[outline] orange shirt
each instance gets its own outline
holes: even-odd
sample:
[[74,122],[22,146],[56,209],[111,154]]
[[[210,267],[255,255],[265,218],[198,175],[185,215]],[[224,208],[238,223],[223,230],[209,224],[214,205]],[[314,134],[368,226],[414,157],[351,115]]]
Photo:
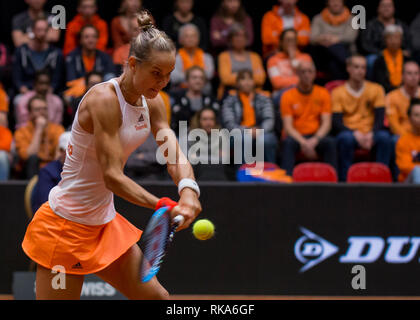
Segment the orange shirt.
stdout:
[[[403,87],[390,91],[386,96],[385,100],[386,110],[386,114],[389,124],[392,133],[400,136],[410,131],[411,129],[411,124],[409,120],[407,112],[410,104],[410,98],[406,92]],[[419,88],[416,95],[417,98],[420,98],[420,88]]]
[[90,57],[84,54],[82,54],[82,57],[84,66],[86,73],[92,71],[95,65],[96,59],[96,54],[91,56]]
[[331,114],[331,98],[328,90],[315,84],[311,93],[306,95],[301,93],[297,88],[293,88],[285,92],[282,96],[280,106],[282,117],[289,116],[293,116],[293,126],[301,135],[308,135],[315,134],[318,130],[320,126],[322,114]]
[[8,128],[1,126],[0,127],[0,150],[10,152],[12,140],[13,140],[13,136],[11,132]]
[[378,84],[369,81],[365,81],[364,86],[358,94],[352,90],[347,83],[336,88],[332,92],[332,113],[343,113],[343,122],[345,126],[352,130],[357,130],[364,133],[368,133],[373,129],[374,121],[374,108],[385,107],[385,92],[382,86]]
[[167,117],[168,123],[169,125],[171,122],[171,109],[170,98],[168,94],[164,91],[160,91],[159,94],[161,97],[164,103]]
[[[269,53],[274,51],[278,49],[279,43],[279,38],[284,28],[283,17],[279,13],[280,6],[276,5],[271,10],[265,13],[262,19],[261,28],[261,34],[263,46],[263,56],[266,57]],[[310,36],[310,21],[308,17],[304,14],[296,7],[294,14],[294,24],[293,28],[298,31],[298,43],[299,47],[303,47],[309,44]]]
[[106,22],[99,17],[99,15],[94,15],[90,21],[87,21],[79,14],[74,17],[74,19],[67,24],[66,29],[65,39],[63,49],[63,54],[66,55],[68,54],[78,46],[78,35],[82,27],[89,24],[93,25],[99,31],[99,36],[96,48],[100,50],[105,51],[108,43],[108,26]]
[[255,110],[252,104],[251,97],[248,95],[244,93],[239,93],[239,98],[242,104],[243,110],[243,114],[242,119],[241,126],[247,127],[249,128],[255,126],[256,122],[255,114]]
[[0,84],[0,112],[6,112],[6,114],[9,110],[9,102],[7,94],[4,89],[2,84]]
[[[49,162],[54,160],[57,147],[60,135],[65,131],[63,126],[53,123],[49,123],[44,130],[39,150],[38,155],[41,161],[41,166],[45,165]],[[22,127],[16,131],[14,136],[16,145],[16,149],[19,156],[22,160],[27,160],[28,158],[27,150],[31,143],[34,135],[35,128],[32,122],[29,122],[26,126]]]
[[416,165],[420,165],[420,136],[416,135],[415,136],[412,132],[408,132],[400,137],[397,143],[396,148],[396,163],[400,171],[399,178],[400,182],[404,181]]
[[124,65],[125,61],[127,61],[129,56],[129,53],[131,45],[129,44],[124,44],[116,49],[113,53],[113,60],[114,64],[119,65]]
[[182,60],[183,64],[184,71],[185,71],[194,66],[198,66],[202,68],[203,69],[205,69],[205,65],[204,52],[202,49],[198,48],[195,49],[193,56],[190,56],[186,49],[182,48],[178,49],[178,53]]
[[[298,66],[293,66],[292,62],[288,56],[284,52],[279,52],[273,56],[268,59],[267,64],[268,73],[272,86],[274,90],[280,90],[298,83],[299,79],[296,72],[296,67]],[[295,59],[296,63],[303,61],[311,62],[312,60],[311,56],[305,53],[297,52]]]

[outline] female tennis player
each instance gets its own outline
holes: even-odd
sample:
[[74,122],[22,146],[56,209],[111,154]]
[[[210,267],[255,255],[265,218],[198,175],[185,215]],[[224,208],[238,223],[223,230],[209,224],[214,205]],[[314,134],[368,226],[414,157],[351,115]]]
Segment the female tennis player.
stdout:
[[[139,271],[142,253],[137,244],[142,233],[114,210],[113,194],[137,205],[154,209],[169,203],[173,206],[170,216],[182,215],[186,220],[179,229],[186,229],[200,212],[199,189],[194,179],[193,170],[180,149],[175,136],[168,126],[164,104],[158,93],[167,85],[175,63],[175,45],[165,34],[154,27],[150,15],[143,10],[137,17],[141,31],[131,44],[130,56],[122,76],[97,85],[87,92],[80,104],[73,124],[65,162],[60,183],[51,190],[48,201],[37,211],[27,229],[22,245],[26,254],[37,263],[36,299],[79,299],[85,274],[94,273],[130,299],[166,299],[170,296],[155,277],[147,283],[141,283]],[[170,154],[177,154],[176,163],[167,163],[168,172],[177,186],[180,197],[178,204],[167,198],[158,199],[125,175],[122,170],[129,154],[145,141],[150,131],[156,136],[159,131],[167,129],[170,133],[165,142],[157,141],[160,146],[164,142]],[[52,270],[65,267],[65,289],[54,289],[52,281],[56,275]]]

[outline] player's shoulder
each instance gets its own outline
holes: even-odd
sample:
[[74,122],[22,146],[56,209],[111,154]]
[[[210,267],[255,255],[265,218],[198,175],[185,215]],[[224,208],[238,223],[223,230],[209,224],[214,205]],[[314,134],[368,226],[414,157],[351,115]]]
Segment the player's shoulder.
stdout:
[[105,107],[107,112],[112,112],[113,109],[119,109],[119,103],[117,95],[114,86],[110,83],[105,82],[98,84],[91,88],[84,98],[87,105],[88,109],[92,111],[99,110],[105,110]]

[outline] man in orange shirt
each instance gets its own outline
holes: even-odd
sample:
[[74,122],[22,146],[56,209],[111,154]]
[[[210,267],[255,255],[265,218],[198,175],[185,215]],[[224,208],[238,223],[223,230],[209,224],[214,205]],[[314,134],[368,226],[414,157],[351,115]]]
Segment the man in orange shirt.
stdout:
[[298,9],[296,5],[298,0],[278,0],[279,5],[273,6],[272,10],[268,11],[263,17],[261,27],[261,32],[263,47],[263,58],[267,58],[276,51],[279,44],[279,37],[283,30],[290,28],[297,30],[298,34],[298,44],[301,49],[309,44],[310,36],[310,21],[308,17],[300,11]]
[[66,130],[60,125],[48,122],[48,110],[47,103],[44,97],[39,96],[35,96],[29,100],[28,105],[30,116],[30,122],[16,131],[14,136],[17,152],[20,160],[24,162],[26,175],[27,180],[31,178],[38,173],[39,168],[44,166],[49,162],[54,160],[59,138],[61,134]]
[[83,26],[88,25],[93,25],[98,31],[99,35],[97,44],[96,48],[99,50],[105,51],[108,43],[108,28],[107,23],[96,14],[97,10],[96,0],[79,0],[77,9],[78,13],[73,20],[68,23],[65,36],[65,40],[63,50],[63,54],[66,55],[68,54],[78,46],[78,35]]
[[376,161],[388,165],[390,161],[392,146],[390,135],[384,128],[385,100],[385,92],[383,87],[378,84],[365,80],[367,64],[366,58],[360,55],[354,55],[347,59],[347,71],[349,75],[349,79],[342,85],[336,88],[332,92],[333,127],[338,134],[337,139],[339,162],[339,177],[340,181],[345,181],[347,177],[347,171],[353,162],[355,148],[361,148],[367,150],[375,149],[376,157]]
[[322,155],[323,160],[328,163],[337,168],[337,160],[335,139],[327,135],[330,131],[332,123],[330,93],[324,88],[314,84],[316,73],[315,65],[311,62],[302,62],[299,66],[297,71],[299,79],[298,86],[285,92],[281,99],[281,111],[284,128],[287,136],[283,143],[282,156],[282,168],[286,170],[289,175],[292,175],[296,155],[300,150],[307,159],[316,159],[318,153]]
[[400,170],[399,181],[404,181],[409,183],[420,184],[420,99],[414,98],[412,100],[408,110],[408,114],[412,127],[410,131],[402,135],[397,144],[396,149],[397,159],[397,164]]

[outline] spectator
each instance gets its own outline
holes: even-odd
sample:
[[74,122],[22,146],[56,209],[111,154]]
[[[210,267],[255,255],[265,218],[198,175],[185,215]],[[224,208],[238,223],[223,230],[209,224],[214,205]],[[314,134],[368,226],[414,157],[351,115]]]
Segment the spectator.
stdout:
[[7,118],[8,112],[8,98],[5,92],[0,85],[0,181],[8,180],[10,171],[11,156],[10,153],[12,141],[13,136],[11,132],[8,128],[8,122]]
[[104,76],[105,81],[115,77],[115,67],[110,56],[105,52],[97,49],[97,45],[99,34],[95,27],[91,25],[85,25],[80,31],[80,46],[75,49],[66,57],[67,77],[67,81],[83,78],[88,72],[94,71],[101,72]]
[[[12,38],[14,47],[19,47],[30,42],[34,35],[33,30],[33,25],[34,21],[40,18],[46,19],[50,22],[52,21],[52,17],[49,13],[43,9],[47,0],[25,0],[25,2],[28,6],[28,9],[14,16],[12,20]],[[46,38],[47,42],[54,43],[59,41],[60,35],[60,29],[54,28],[50,25],[47,31]]]
[[130,177],[134,179],[145,180],[168,180],[168,175],[164,165],[161,165],[157,160],[156,156],[158,152],[161,152],[154,138],[153,134],[149,134],[145,142],[134,151],[129,157],[127,161],[126,165],[124,169],[125,173]]
[[186,71],[187,90],[186,92],[175,97],[172,108],[171,123],[171,127],[175,132],[178,137],[179,130],[179,121],[187,121],[189,126],[192,117],[200,110],[207,107],[213,108],[217,113],[220,108],[216,100],[210,95],[205,94],[204,90],[207,80],[204,70],[198,66],[194,66]]
[[416,98],[411,100],[410,106],[408,110],[408,114],[412,127],[410,131],[401,136],[396,146],[397,164],[400,170],[399,181],[402,182],[404,181],[408,183],[420,184],[420,99]]
[[22,96],[19,100],[18,104],[15,108],[16,127],[17,129],[27,124],[29,120],[29,113],[27,105],[29,100],[35,95],[42,96],[47,101],[48,109],[48,120],[53,123],[62,124],[63,116],[63,103],[60,97],[52,93],[51,80],[49,72],[45,70],[40,70],[35,74],[34,89],[35,90],[29,91]]
[[420,63],[420,13],[418,13],[414,20],[412,22],[410,27],[411,39],[413,53],[413,57],[419,65]]
[[[48,25],[47,19],[42,18],[34,20],[32,29],[33,31],[34,37],[24,44],[15,50],[13,66],[13,78],[14,86],[20,94],[24,94],[33,88],[33,84],[35,73],[40,70],[49,70],[51,77],[51,85],[54,92],[58,93],[63,86],[64,61],[61,50],[49,44],[47,39]],[[19,102],[15,99],[15,105]]]
[[225,172],[225,164],[229,163],[229,152],[224,150],[223,145],[223,141],[229,141],[225,131],[218,131],[217,139],[211,137],[211,132],[215,129],[220,129],[217,120],[218,117],[214,109],[210,107],[205,107],[194,115],[191,127],[192,130],[196,129],[200,129],[204,131],[204,134],[199,135],[200,139],[197,141],[189,141],[189,160],[193,166],[195,178],[202,181],[205,180],[218,181],[227,179]]
[[284,128],[287,136],[283,143],[282,156],[282,167],[290,177],[292,175],[296,159],[296,155],[300,150],[308,160],[316,160],[320,154],[324,161],[328,163],[337,169],[337,164],[336,143],[334,138],[328,136],[332,126],[331,103],[331,98],[329,93],[325,88],[313,84],[317,73],[313,62],[302,62],[298,68],[299,82],[296,87],[289,90],[283,94],[281,101],[281,111]]
[[227,50],[229,46],[228,35],[231,27],[235,22],[243,24],[245,26],[247,33],[247,46],[251,46],[254,40],[253,25],[251,17],[246,12],[240,0],[221,0],[219,8],[217,11],[212,17],[210,21],[210,39],[215,55],[219,54],[222,51]]
[[11,87],[12,85],[12,56],[10,55],[10,51],[7,45],[3,43],[0,43],[0,82],[4,84],[6,88],[7,87]]
[[71,97],[67,97],[66,101],[68,108],[67,107],[66,118],[63,124],[66,128],[73,123],[74,117],[76,113],[78,107],[84,95],[95,85],[103,82],[103,74],[99,72],[95,71],[90,71],[92,72],[87,73],[84,79],[84,83],[83,94],[75,98]]
[[401,20],[395,17],[395,8],[393,0],[380,0],[377,11],[377,16],[367,23],[367,28],[361,31],[360,35],[361,49],[363,53],[367,55],[368,71],[368,78],[370,78],[373,65],[376,59],[382,52],[385,49],[384,34],[385,27],[389,25],[400,25],[403,29],[403,37],[402,48],[408,56],[411,49],[410,34],[408,26]]
[[56,153],[55,160],[50,162],[44,167],[39,170],[38,176],[38,180],[32,192],[31,199],[31,204],[32,212],[36,212],[41,205],[48,200],[49,193],[52,188],[58,184],[61,179],[61,174],[66,156],[67,147],[69,142],[71,133],[69,132],[65,132],[60,135]]
[[[193,66],[199,66],[205,71],[207,80],[209,81],[213,78],[215,69],[213,57],[209,54],[204,52],[201,48],[198,47],[200,37],[200,33],[197,27],[192,24],[187,24],[179,29],[179,40],[182,47],[178,51],[176,58],[175,68],[171,75],[171,85],[172,89],[185,88],[185,75],[186,71]],[[211,85],[208,81],[205,90],[207,94],[211,94]]]
[[222,99],[228,91],[236,86],[236,77],[239,70],[248,69],[253,71],[254,81],[257,88],[262,88],[265,82],[266,75],[261,58],[257,53],[246,50],[246,43],[247,39],[246,28],[240,24],[236,23],[231,26],[229,34],[230,49],[221,53],[218,58],[218,74],[220,78],[220,84],[218,92],[218,99]]
[[206,51],[208,48],[208,30],[206,22],[203,18],[193,13],[194,0],[174,0],[174,12],[164,18],[162,26],[163,31],[175,42],[178,48],[181,46],[178,40],[179,28],[187,24],[192,24],[196,25],[199,30],[201,35],[200,40],[199,47]]
[[91,25],[95,27],[97,31],[97,36],[96,49],[103,51],[105,51],[107,47],[108,41],[108,27],[106,21],[103,20],[96,14],[97,10],[96,0],[79,0],[77,9],[78,13],[73,20],[68,23],[67,26],[64,44],[63,53],[66,56],[72,51],[76,49],[78,45],[78,41],[80,38],[79,34],[84,26]]
[[311,52],[313,58],[318,67],[321,71],[329,73],[331,77],[330,80],[346,79],[345,61],[349,56],[357,51],[355,42],[358,34],[358,30],[352,27],[352,15],[350,11],[344,4],[344,0],[328,0],[327,5],[320,14],[316,15],[312,20],[310,41],[313,46]]
[[376,149],[376,161],[384,164],[389,165],[392,150],[390,136],[388,132],[383,130],[384,122],[384,116],[385,96],[384,89],[378,84],[365,80],[367,64],[365,56],[355,55],[347,59],[347,70],[349,77],[345,84],[335,88],[332,92],[333,127],[338,132],[337,139],[339,162],[339,178],[341,182],[346,180],[347,172],[353,161],[355,148],[361,148],[367,150]]
[[420,98],[420,88],[419,84],[420,80],[420,69],[418,64],[413,61],[409,61],[404,64],[402,79],[402,86],[399,88],[394,90],[387,94],[385,102],[386,102],[386,113],[391,131],[394,135],[398,137],[410,131],[411,129],[411,124],[407,112],[410,104],[410,100],[414,98]]
[[[255,84],[253,78],[252,70],[240,70],[237,76],[237,93],[228,96],[223,100],[221,115],[223,126],[229,130],[238,129],[242,130],[251,128],[252,132],[253,143],[259,144],[264,143],[264,161],[268,162],[275,163],[276,157],[277,139],[273,131],[275,122],[273,105],[270,98],[262,94],[255,91]],[[264,129],[263,134],[258,134],[256,129]],[[249,145],[243,147],[246,150],[252,150]]]
[[[128,59],[131,46],[131,43],[125,43],[118,47],[113,53],[113,61],[116,66],[118,69],[118,73],[122,72],[123,66]],[[140,30],[138,24],[137,18],[136,17],[132,18],[128,21],[129,25],[130,40],[134,38],[139,34]]]
[[381,55],[376,60],[373,67],[373,76],[372,80],[382,85],[387,93],[399,87],[402,82],[402,74],[404,62],[408,59],[403,53],[401,46],[402,42],[403,30],[400,26],[394,25],[388,25],[385,29],[384,34],[386,46]]
[[297,32],[297,44],[301,49],[309,44],[310,36],[310,21],[308,17],[298,9],[296,5],[299,0],[278,0],[279,5],[273,6],[272,10],[264,14],[261,25],[261,34],[263,46],[263,58],[266,59],[273,54],[274,54],[279,46],[279,40],[280,36],[284,30],[294,28]]
[[4,89],[3,85],[0,83],[0,126],[7,127],[8,127],[8,121],[9,103],[9,99],[5,90]]
[[141,10],[142,6],[142,0],[122,0],[119,11],[119,15],[113,18],[111,24],[111,34],[113,45],[114,50],[116,50],[122,46],[130,44],[133,37],[132,22],[133,18],[136,18],[136,14]]
[[28,105],[30,120],[27,125],[17,130],[16,131],[14,137],[19,160],[24,163],[26,178],[29,179],[38,173],[39,168],[43,167],[48,163],[54,160],[56,150],[60,135],[64,132],[64,128],[60,125],[48,122],[48,108],[47,103],[44,97],[34,96],[29,100]]
[[311,56],[305,53],[300,52],[297,45],[297,31],[293,29],[284,29],[280,36],[279,52],[269,58],[267,64],[268,73],[273,90],[278,91],[294,86],[298,83],[299,79],[296,70],[300,62],[305,61],[311,62],[312,60]]

